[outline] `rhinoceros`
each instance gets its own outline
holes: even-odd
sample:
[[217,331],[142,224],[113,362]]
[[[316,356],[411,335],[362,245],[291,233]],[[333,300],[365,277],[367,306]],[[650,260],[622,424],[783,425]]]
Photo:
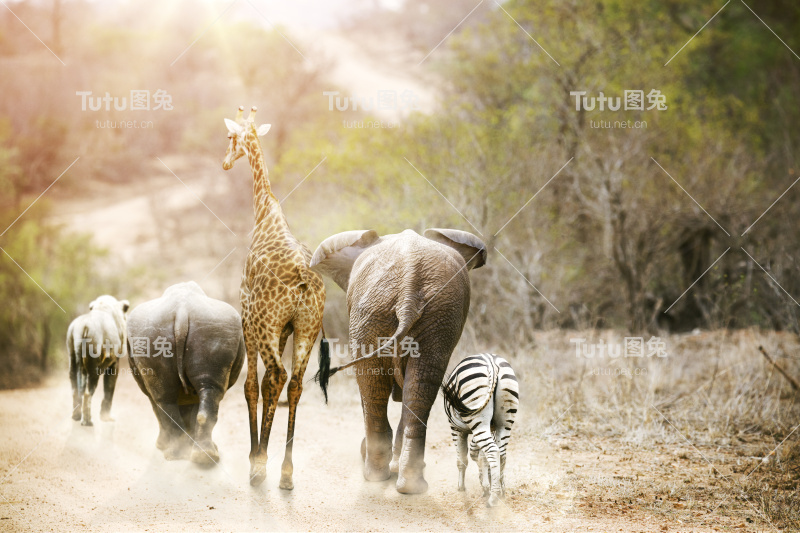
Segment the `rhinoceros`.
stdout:
[[234,308],[227,303],[208,297],[197,283],[192,281],[168,287],[161,297],[141,304],[131,311],[128,321],[128,341],[133,376],[142,391],[150,400],[161,429],[156,445],[168,460],[187,458],[201,464],[217,464],[220,454],[211,437],[218,417],[219,404],[225,393],[237,380],[245,358],[245,347],[240,316]]
[[91,400],[98,383],[100,375],[104,375],[104,397],[101,408],[101,419],[105,421],[113,420],[110,415],[111,405],[117,378],[118,358],[124,356],[126,331],[125,314],[129,308],[128,300],[119,301],[111,295],[102,295],[89,304],[89,312],[74,319],[68,329],[66,341],[70,364],[70,378],[73,394],[73,406],[72,419],[81,421],[81,425],[92,426],[91,407]]

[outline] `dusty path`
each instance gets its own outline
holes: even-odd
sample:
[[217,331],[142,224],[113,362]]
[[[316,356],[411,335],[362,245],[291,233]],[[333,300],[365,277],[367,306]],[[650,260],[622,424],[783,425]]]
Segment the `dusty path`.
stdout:
[[[469,464],[466,493],[457,493],[455,457],[439,399],[429,422],[426,477],[431,487],[426,495],[402,496],[394,489],[394,479],[380,483],[365,483],[361,474],[359,447],[363,432],[360,406],[353,379],[339,377],[332,385],[330,406],[325,406],[317,389],[309,384],[301,402],[295,448],[295,490],[288,492],[278,489],[287,411],[280,408],[270,447],[267,482],[254,489],[247,484],[249,440],[241,378],[224,399],[214,437],[222,456],[218,466],[205,470],[185,461],[167,462],[154,446],[158,425],[149,405],[130,375],[120,375],[113,410],[116,422],[99,422],[99,394],[95,396],[95,427],[86,428],[71,420],[69,384],[66,375],[43,388],[0,392],[0,470],[4,478],[0,484],[0,531],[90,531],[391,530],[649,531],[686,530],[665,516],[631,512],[627,515],[588,509],[570,479],[567,465],[587,460],[578,453],[536,436],[530,421],[522,415],[509,452],[506,505],[487,510],[479,493],[475,464]],[[620,466],[610,459],[609,479]],[[603,464],[596,464],[592,476],[603,475]],[[391,420],[396,422],[400,410],[393,403]],[[692,526],[692,531],[711,530]]]
[[[350,381],[336,385],[330,406],[323,406],[319,392],[310,389],[303,397],[295,445],[295,491],[288,492],[278,489],[287,410],[281,408],[270,446],[267,481],[257,489],[247,485],[249,442],[242,379],[224,400],[214,436],[222,455],[219,466],[204,470],[186,461],[168,462],[154,446],[158,426],[149,405],[129,375],[121,375],[113,410],[115,423],[96,422],[94,428],[86,428],[70,420],[69,385],[65,378],[45,388],[0,392],[0,424],[3,428],[0,462],[8,478],[1,484],[0,527],[4,530],[240,530],[375,529],[402,530],[472,528],[477,526],[463,509],[474,503],[473,511],[485,514],[474,481],[467,496],[455,492],[455,461],[452,449],[439,445],[429,450],[427,476],[432,488],[427,495],[408,497],[397,493],[392,482],[366,483],[361,476],[358,449],[363,432],[359,405],[349,386],[356,386]],[[437,408],[431,428],[431,444],[442,443],[449,435]],[[100,397],[95,397],[95,418]],[[506,525],[514,529],[513,516]]]

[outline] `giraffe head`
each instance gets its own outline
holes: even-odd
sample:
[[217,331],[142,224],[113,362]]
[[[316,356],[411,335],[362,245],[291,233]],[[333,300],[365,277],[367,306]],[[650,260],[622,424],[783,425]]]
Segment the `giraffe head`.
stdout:
[[270,124],[263,124],[257,127],[255,125],[254,119],[257,108],[252,106],[248,119],[243,119],[244,106],[240,106],[237,113],[235,120],[225,119],[225,123],[227,127],[228,131],[229,144],[223,164],[223,169],[230,170],[233,166],[235,161],[249,152],[253,147],[258,146],[258,136],[263,136],[268,132],[271,126]]

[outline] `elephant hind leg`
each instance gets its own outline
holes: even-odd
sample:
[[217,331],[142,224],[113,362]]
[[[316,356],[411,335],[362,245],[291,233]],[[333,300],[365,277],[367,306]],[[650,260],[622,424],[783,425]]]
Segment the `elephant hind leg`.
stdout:
[[388,420],[387,408],[394,378],[388,370],[392,362],[386,358],[378,358],[360,363],[355,369],[362,399],[362,407],[364,414],[366,435],[364,449],[364,478],[369,481],[382,481],[391,477],[390,464],[392,457],[392,430]]
[[[401,418],[396,429],[392,454],[392,459],[390,463],[390,472],[395,474],[399,473],[399,467],[400,457],[402,450],[404,428],[402,414]],[[393,400],[394,398],[395,389],[393,389]],[[402,401],[401,397],[400,401]]]
[[[399,492],[406,494],[418,494],[426,491],[428,486],[424,478],[424,460],[427,424],[431,408],[436,398],[444,376],[444,367],[434,367],[434,362],[419,358],[408,359],[404,380],[402,412],[403,442],[399,465],[399,473],[396,487]],[[420,352],[425,353],[431,351],[421,342]]]

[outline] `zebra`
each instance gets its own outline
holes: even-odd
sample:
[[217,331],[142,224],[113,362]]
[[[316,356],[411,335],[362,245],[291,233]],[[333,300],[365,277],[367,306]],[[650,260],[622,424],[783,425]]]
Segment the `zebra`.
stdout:
[[450,423],[452,436],[457,449],[458,491],[465,491],[465,472],[467,465],[467,446],[469,434],[473,433],[469,447],[469,454],[478,465],[481,484],[484,496],[489,496],[487,503],[490,507],[497,505],[504,494],[505,485],[503,479],[507,447],[519,404],[519,387],[514,371],[506,360],[496,354],[484,353],[467,357],[457,365],[442,386],[445,411]]

